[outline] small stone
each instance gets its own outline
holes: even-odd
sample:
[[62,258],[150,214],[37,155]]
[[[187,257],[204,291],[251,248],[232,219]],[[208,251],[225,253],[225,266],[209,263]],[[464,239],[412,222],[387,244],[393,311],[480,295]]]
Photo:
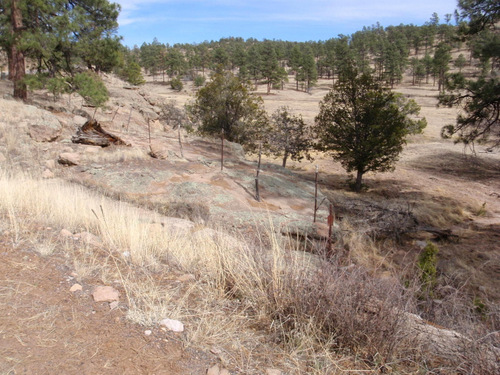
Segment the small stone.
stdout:
[[414,242],[416,243],[415,244],[422,249],[423,249],[427,246],[427,242],[426,241],[418,240]]
[[55,160],[47,160],[45,163],[45,167],[51,170],[56,168],[56,164]]
[[196,280],[196,277],[194,275],[190,274],[186,274],[177,278],[177,281],[182,282],[192,281]]
[[152,331],[150,330],[145,330],[144,333],[146,336],[150,336],[152,333]]
[[220,369],[219,375],[231,375],[229,371],[226,369],[222,369],[221,371]]
[[93,297],[95,302],[109,302],[118,301],[119,299],[119,293],[117,290],[110,286],[99,286],[94,289],[94,290],[92,294]]
[[267,368],[266,371],[266,375],[282,375],[282,372],[281,371],[277,369]]
[[177,320],[169,319],[167,318],[160,321],[160,325],[164,326],[165,327],[169,330],[175,332],[182,332],[184,331],[184,327],[183,323]]
[[0,153],[0,163],[5,162],[6,160],[6,158],[4,154],[2,153]]
[[75,284],[70,288],[70,292],[82,291],[83,288],[82,287],[80,284],[77,283]]
[[48,169],[44,170],[44,171],[41,176],[44,179],[51,179],[55,177],[54,173],[51,170]]
[[119,302],[118,301],[114,301],[110,303],[109,306],[111,310],[113,310],[117,308],[118,308],[119,304]]
[[210,350],[211,353],[215,355],[218,355],[222,353],[221,349],[220,348],[212,347]]
[[96,236],[88,232],[82,232],[74,235],[75,240],[80,240],[89,245],[96,246],[94,247],[99,247],[103,244],[101,240]]
[[59,234],[60,234],[61,237],[65,238],[69,238],[73,237],[73,232],[72,234],[69,230],[65,229],[62,229]]
[[218,375],[220,374],[220,370],[218,365],[215,365],[213,366],[207,370],[207,375]]

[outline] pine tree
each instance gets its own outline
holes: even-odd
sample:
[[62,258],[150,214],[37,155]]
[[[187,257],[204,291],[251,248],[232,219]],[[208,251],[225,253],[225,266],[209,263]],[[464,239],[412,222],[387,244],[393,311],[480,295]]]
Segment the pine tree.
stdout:
[[118,62],[119,39],[115,35],[118,26],[117,19],[120,7],[105,0],[3,0],[0,6],[0,47],[7,52],[9,63],[9,77],[14,81],[14,98],[27,99],[27,89],[24,81],[25,73],[25,58],[29,58],[38,62],[38,70],[46,72],[52,78],[62,71],[68,74],[74,74],[74,65],[82,63],[95,70],[111,70]]

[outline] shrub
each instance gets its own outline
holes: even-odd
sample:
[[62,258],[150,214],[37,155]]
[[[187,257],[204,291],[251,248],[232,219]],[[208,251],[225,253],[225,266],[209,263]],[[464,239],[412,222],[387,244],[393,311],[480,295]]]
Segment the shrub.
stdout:
[[418,266],[421,272],[420,277],[422,285],[422,292],[432,297],[433,290],[437,283],[437,255],[439,250],[437,246],[431,242],[428,242],[423,251],[420,255],[418,261]]
[[88,71],[82,73],[76,74],[73,79],[74,89],[77,93],[83,97],[87,103],[93,106],[98,107],[102,107],[109,97],[108,92],[104,84],[97,74]]
[[128,82],[133,85],[141,85],[145,83],[145,80],[142,74],[140,65],[138,63],[134,62],[130,62],[123,70],[121,74],[121,77],[125,79]]
[[183,89],[183,85],[182,81],[179,78],[175,77],[177,78],[173,78],[170,83],[172,89],[177,91],[181,91]]
[[194,79],[194,83],[195,87],[202,87],[205,83],[205,77],[200,75],[196,75],[196,77]]

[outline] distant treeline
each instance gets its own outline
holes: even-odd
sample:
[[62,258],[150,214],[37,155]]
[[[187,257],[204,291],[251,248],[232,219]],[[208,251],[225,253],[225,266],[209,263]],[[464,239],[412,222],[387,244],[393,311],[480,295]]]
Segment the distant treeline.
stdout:
[[[296,42],[277,40],[265,40],[261,41],[251,38],[246,40],[235,37],[223,38],[218,41],[207,41],[197,44],[163,44],[155,38],[152,43],[145,43],[125,51],[127,61],[138,63],[148,73],[163,80],[176,77],[195,79],[198,75],[215,70],[228,70],[234,72],[244,79],[253,80],[257,83],[266,82],[269,91],[273,88],[282,88],[290,75],[294,76],[297,89],[307,90],[320,78],[336,80],[347,65],[356,64],[361,71],[370,71],[378,81],[392,87],[401,81],[404,72],[409,69],[415,85],[431,78],[439,84],[439,89],[452,61],[450,52],[454,48],[462,48],[463,44],[460,38],[460,23],[450,24],[452,16],[447,13],[444,23],[440,23],[438,15],[434,13],[429,21],[422,26],[406,25],[383,27],[379,24],[367,27],[351,35],[343,35],[323,41]],[[462,55],[454,61],[458,69],[462,69],[469,61]],[[467,45],[471,50],[475,46]]]

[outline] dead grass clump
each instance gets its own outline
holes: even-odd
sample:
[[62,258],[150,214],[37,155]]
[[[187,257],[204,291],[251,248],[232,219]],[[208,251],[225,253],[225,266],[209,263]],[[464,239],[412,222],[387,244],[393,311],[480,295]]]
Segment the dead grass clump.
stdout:
[[411,345],[404,340],[404,313],[408,308],[408,298],[401,287],[388,281],[379,280],[370,275],[361,267],[344,268],[325,262],[317,272],[303,277],[290,277],[283,286],[280,301],[273,310],[275,336],[287,345],[301,347],[300,337],[315,338],[313,346],[328,345],[331,351],[347,351],[369,362],[371,366],[383,365],[395,360],[406,358],[412,352]]
[[427,225],[438,228],[447,228],[452,225],[460,223],[469,218],[468,212],[464,208],[459,202],[443,197],[434,197],[430,199],[420,202],[414,206],[413,212],[420,224]]
[[160,202],[147,203],[145,204],[159,213],[159,214],[167,216],[190,220],[197,223],[207,223],[210,218],[210,209],[206,204],[193,202],[178,202],[172,201],[164,203]]
[[111,147],[107,149],[100,149],[95,148],[99,151],[97,152],[86,152],[84,157],[85,161],[92,163],[121,163],[129,161],[150,159],[146,151],[138,147]]

